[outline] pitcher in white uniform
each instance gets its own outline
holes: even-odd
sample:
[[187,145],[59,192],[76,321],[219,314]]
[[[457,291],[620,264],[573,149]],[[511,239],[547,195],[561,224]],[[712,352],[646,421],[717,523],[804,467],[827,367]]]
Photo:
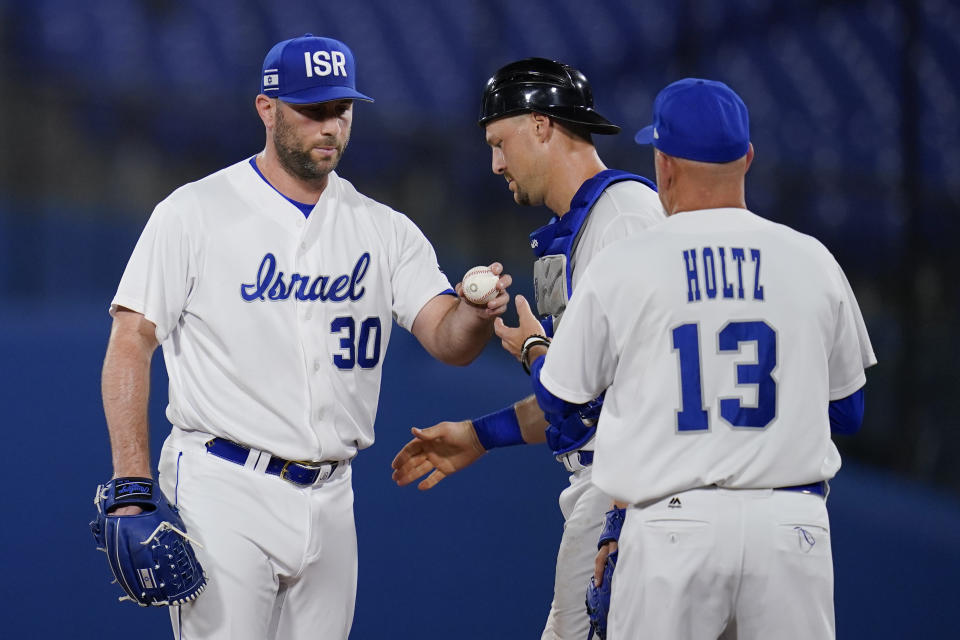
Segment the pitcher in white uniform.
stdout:
[[877,363],[855,297],[838,263],[819,241],[752,213],[746,208],[744,178],[753,157],[747,110],[740,98],[724,83],[690,78],[669,85],[656,98],[653,124],[637,134],[637,141],[654,145],[659,194],[669,218],[660,226],[607,247],[589,266],[552,342],[526,338],[538,332],[539,324],[519,297],[520,327],[497,327],[497,333],[511,352],[531,359],[535,393],[544,410],[563,413],[607,390],[597,429],[593,482],[627,507],[620,539],[603,545],[601,558],[616,548],[620,558],[613,576],[608,639],[817,638],[834,638],[832,553],[826,501],[828,484],[841,465],[830,431],[854,432],[862,421],[865,368]]
[[178,189],[156,207],[135,247],[110,308],[114,321],[103,370],[103,396],[116,476],[152,477],[148,444],[147,406],[150,359],[161,344],[170,384],[166,416],[173,426],[160,455],[159,482],[167,498],[178,506],[209,578],[208,588],[195,602],[171,609],[175,636],[190,639],[347,638],[352,623],[357,575],[357,555],[350,462],[359,450],[371,446],[384,358],[393,321],[414,334],[429,353],[445,363],[465,365],[477,356],[492,334],[492,320],[505,310],[510,276],[501,274],[498,296],[484,307],[470,305],[456,294],[439,268],[433,248],[411,219],[363,195],[334,171],[350,137],[354,102],[371,100],[356,89],[354,57],[342,41],[308,35],[277,43],[266,56],[256,106],[267,133],[263,152]]

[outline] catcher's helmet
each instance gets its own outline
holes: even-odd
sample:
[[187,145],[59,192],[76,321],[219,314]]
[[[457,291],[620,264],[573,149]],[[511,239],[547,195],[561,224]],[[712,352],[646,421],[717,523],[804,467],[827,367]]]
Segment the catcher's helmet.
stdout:
[[579,70],[560,62],[542,58],[528,58],[508,64],[497,71],[488,81],[484,90],[478,125],[483,126],[494,119],[527,111],[534,111],[561,120],[586,126],[593,134],[616,134],[621,130],[594,110],[592,91],[588,80]]

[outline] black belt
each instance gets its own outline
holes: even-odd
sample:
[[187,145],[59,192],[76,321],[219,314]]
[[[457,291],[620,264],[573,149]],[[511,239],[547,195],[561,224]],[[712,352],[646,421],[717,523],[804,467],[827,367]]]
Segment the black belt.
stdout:
[[777,490],[782,490],[793,491],[818,495],[824,497],[826,497],[829,491],[829,487],[827,481],[820,481],[820,482],[803,485],[790,486],[777,488]]
[[[275,475],[297,486],[309,486],[328,480],[341,463],[341,461],[312,462],[304,461],[291,461],[263,452],[263,455],[271,456],[264,472],[271,475]],[[222,438],[216,437],[205,443],[208,452],[218,457],[245,467],[250,452],[250,448]]]

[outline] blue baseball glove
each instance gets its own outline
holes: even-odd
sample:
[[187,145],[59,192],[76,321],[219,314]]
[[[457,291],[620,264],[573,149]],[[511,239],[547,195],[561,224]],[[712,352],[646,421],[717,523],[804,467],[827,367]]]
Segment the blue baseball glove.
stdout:
[[607,556],[601,587],[596,586],[594,578],[592,576],[586,594],[586,607],[590,622],[590,632],[587,640],[591,639],[594,635],[600,640],[606,640],[607,624],[611,593],[611,582],[619,551],[615,551]]
[[[206,585],[206,578],[186,533],[186,528],[176,508],[169,504],[159,487],[150,478],[129,477],[114,479],[98,487],[94,502],[97,508],[97,517],[90,524],[98,549],[106,553],[109,565],[116,581],[126,593],[120,600],[131,600],[141,606],[164,606],[181,604],[193,600],[203,591]],[[114,509],[131,505],[140,506],[143,510],[141,514],[116,516],[111,514]]]
[[[602,577],[602,584],[598,588],[592,576],[586,594],[586,606],[590,624],[589,640],[595,635],[600,640],[606,640],[607,622],[610,604],[612,577],[616,566],[618,551],[614,551],[607,556]],[[625,509],[615,508],[605,513],[604,524],[598,543],[598,550],[611,541],[618,541],[625,518]]]

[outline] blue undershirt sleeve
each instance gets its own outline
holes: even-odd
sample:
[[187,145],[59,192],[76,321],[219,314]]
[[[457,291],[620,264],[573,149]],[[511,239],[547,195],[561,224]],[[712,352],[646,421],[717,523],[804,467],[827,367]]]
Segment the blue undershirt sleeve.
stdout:
[[[864,398],[864,389],[861,388],[849,396],[829,403],[829,418],[832,432],[844,435],[850,435],[856,433],[860,428],[862,424],[865,403]],[[555,396],[544,387],[540,380],[540,373],[546,357],[542,356],[535,360],[531,367],[531,377],[534,393],[541,408],[546,414],[550,414],[564,416],[577,410],[580,405],[573,404]]]
[[540,373],[545,361],[545,356],[540,356],[531,364],[531,379],[534,393],[541,408],[547,416],[565,416],[577,411],[582,405],[570,403],[554,395],[544,387],[540,380]]
[[863,387],[847,397],[829,402],[829,417],[831,428],[831,432],[844,435],[850,435],[856,433],[861,427],[864,411],[864,390]]

